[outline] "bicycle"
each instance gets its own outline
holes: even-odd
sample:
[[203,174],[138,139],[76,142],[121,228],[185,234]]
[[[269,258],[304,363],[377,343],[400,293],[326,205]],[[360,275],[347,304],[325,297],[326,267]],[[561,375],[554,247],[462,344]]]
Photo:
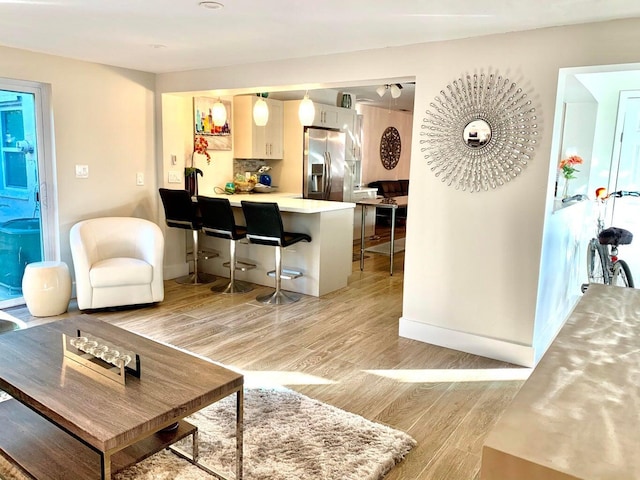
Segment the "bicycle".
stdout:
[[627,196],[640,197],[640,192],[630,191],[618,191],[607,194],[604,187],[596,188],[596,200],[599,206],[596,236],[589,241],[587,252],[587,270],[589,283],[583,284],[581,289],[584,294],[590,284],[595,283],[634,288],[633,278],[628,263],[618,257],[618,246],[632,243],[633,235],[630,231],[616,227],[604,228],[604,214],[607,201],[612,198],[621,198]]

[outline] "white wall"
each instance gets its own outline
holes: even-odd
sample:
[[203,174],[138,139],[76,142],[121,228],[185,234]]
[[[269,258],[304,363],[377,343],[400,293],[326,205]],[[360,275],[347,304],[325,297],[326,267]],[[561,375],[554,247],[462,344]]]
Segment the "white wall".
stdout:
[[583,164],[577,166],[573,179],[566,180],[560,170],[558,170],[558,186],[556,198],[562,200],[564,186],[568,185],[567,192],[568,196],[579,194],[588,194],[588,186],[591,167],[595,132],[597,123],[598,105],[595,101],[589,102],[564,102],[565,113],[562,126],[563,136],[558,162],[572,155],[579,155],[583,160]]
[[[423,83],[421,75],[416,78],[423,104],[441,88],[462,72],[477,71],[465,58],[465,46],[480,45],[492,60],[490,66],[533,92],[531,97],[537,105],[542,133],[535,158],[522,175],[510,184],[493,192],[474,194],[451,193],[428,173],[425,163],[417,161],[419,146],[414,142],[411,177],[422,176],[424,188],[411,191],[410,205],[420,204],[422,217],[429,218],[436,234],[427,237],[432,245],[420,252],[429,225],[409,212],[407,229],[411,234],[407,240],[406,275],[416,283],[406,283],[402,325],[410,336],[525,365],[532,365],[538,360],[559,327],[575,299],[572,288],[548,289],[549,280],[559,276],[563,286],[576,277],[574,264],[582,251],[573,223],[552,216],[553,198],[559,141],[551,148],[553,126],[559,119],[555,101],[559,68],[574,65],[602,64],[635,59],[631,49],[638,21],[629,21],[540,30],[451,43],[435,52],[431,62],[440,66]],[[582,213],[573,209],[575,216],[566,220],[581,220]],[[439,259],[443,251],[448,252],[447,258]],[[439,204],[428,199],[441,198]],[[543,335],[541,341],[534,334]]]
[[[371,182],[379,180],[396,180],[409,178],[409,173],[411,160],[412,128],[413,113],[398,111],[390,111],[386,109],[363,105],[359,105],[358,109],[363,115],[362,164],[362,184],[366,185]],[[388,170],[384,167],[380,159],[380,139],[386,128],[391,126],[395,127],[399,132],[401,140],[401,153],[398,163],[394,169]]]
[[[159,119],[158,146],[161,160],[158,165],[159,187],[184,189],[184,168],[192,165],[202,170],[203,175],[198,177],[198,193],[204,195],[213,194],[216,188],[224,188],[225,183],[233,180],[233,135],[235,131],[232,108],[226,114],[231,118],[232,150],[209,150],[211,158],[209,165],[203,155],[193,155],[194,144],[193,119],[193,95],[183,95],[159,94]],[[166,227],[163,210],[157,219],[165,235],[165,278],[175,278],[188,273],[189,265],[186,261],[186,239],[185,231]],[[169,172],[175,172],[181,179],[180,183],[169,183]],[[233,103],[231,96],[221,96],[221,99]],[[172,156],[175,156],[176,163],[172,165]],[[205,94],[197,96],[208,96]]]
[[[61,259],[72,268],[68,237],[69,228],[80,219],[112,215],[156,219],[158,201],[155,156],[155,116],[154,99],[155,75],[4,47],[0,47],[0,77],[32,81],[50,84],[55,134],[55,164],[58,186],[57,190]],[[75,164],[89,165],[89,179],[75,179]],[[136,186],[136,172],[145,173],[145,186]]]
[[[615,185],[611,183],[609,172],[614,148],[614,143],[618,140],[615,134],[618,115],[618,107],[621,91],[640,90],[640,65],[635,65],[635,70],[625,71],[586,73],[576,73],[576,77],[594,97],[599,102],[596,132],[594,140],[594,161],[589,182],[589,195],[593,195],[595,188],[603,186],[611,190],[615,189]],[[614,171],[617,167],[617,159],[614,159]]]

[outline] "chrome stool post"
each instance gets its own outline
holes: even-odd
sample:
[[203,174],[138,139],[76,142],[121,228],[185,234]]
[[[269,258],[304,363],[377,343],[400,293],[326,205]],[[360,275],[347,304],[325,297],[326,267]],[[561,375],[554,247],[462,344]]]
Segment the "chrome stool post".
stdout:
[[[188,230],[192,232],[193,244],[192,259],[194,263],[194,269],[193,273],[175,279],[176,283],[182,284],[199,285],[213,282],[216,278],[215,276],[198,270],[198,264],[200,259],[207,259],[219,256],[214,252],[202,252],[199,249],[199,232],[202,226],[201,222],[197,214],[197,209],[188,191],[160,188],[159,193],[164,207],[166,223],[168,227]],[[187,251],[187,263],[189,260],[189,254]],[[204,255],[200,257],[201,252]]]
[[243,262],[238,262],[236,256],[236,242],[246,237],[246,227],[236,225],[232,209],[229,200],[225,198],[214,198],[203,196],[198,196],[197,198],[202,218],[203,225],[202,230],[206,235],[228,240],[230,241],[229,249],[230,261],[222,264],[230,269],[230,281],[225,285],[211,287],[211,291],[226,294],[245,293],[254,289],[251,284],[242,281],[236,280],[236,270],[245,271],[255,268],[254,264]]

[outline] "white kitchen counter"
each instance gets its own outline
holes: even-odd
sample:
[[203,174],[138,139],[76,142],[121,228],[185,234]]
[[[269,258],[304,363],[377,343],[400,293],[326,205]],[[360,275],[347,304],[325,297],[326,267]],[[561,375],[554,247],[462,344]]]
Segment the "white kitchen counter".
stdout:
[[354,194],[367,193],[372,193],[377,194],[378,189],[377,188],[369,187],[357,187],[359,188],[355,188],[353,191]]
[[355,209],[355,203],[315,200],[299,198],[299,194],[285,193],[273,192],[275,193],[259,193],[237,194],[230,195],[222,194],[213,194],[208,196],[218,198],[228,198],[233,207],[241,207],[241,201],[270,202],[276,202],[281,212],[288,212],[309,214],[350,209]]
[[[272,193],[256,194],[216,194],[208,196],[220,198],[228,198],[233,209],[237,224],[246,225],[241,206],[241,200],[264,202],[277,202],[281,213],[285,231],[306,233],[312,237],[312,242],[300,242],[284,250],[283,257],[283,267],[303,272],[303,277],[291,280],[282,280],[282,289],[318,297],[345,287],[352,270],[354,203],[301,199],[299,195],[283,193]],[[236,252],[238,260],[256,264],[257,268],[243,272],[236,270],[236,279],[273,287],[276,281],[266,274],[275,268],[275,247],[253,244],[243,241],[238,242]],[[200,234],[202,245],[219,253],[219,257],[201,262],[202,268],[205,272],[228,278],[230,270],[222,265],[229,260],[229,241]]]

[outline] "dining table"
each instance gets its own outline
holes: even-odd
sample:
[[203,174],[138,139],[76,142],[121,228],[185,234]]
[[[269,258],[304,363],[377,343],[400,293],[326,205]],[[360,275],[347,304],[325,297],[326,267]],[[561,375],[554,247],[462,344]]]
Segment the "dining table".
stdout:
[[359,200],[356,204],[362,207],[361,237],[360,254],[360,271],[364,270],[364,265],[365,251],[369,251],[375,253],[382,253],[365,248],[365,225],[366,211],[368,207],[373,207],[377,209],[389,209],[391,213],[391,224],[389,248],[390,266],[390,275],[393,276],[393,270],[394,258],[396,214],[399,207],[408,207],[408,196],[398,196],[392,197]]

